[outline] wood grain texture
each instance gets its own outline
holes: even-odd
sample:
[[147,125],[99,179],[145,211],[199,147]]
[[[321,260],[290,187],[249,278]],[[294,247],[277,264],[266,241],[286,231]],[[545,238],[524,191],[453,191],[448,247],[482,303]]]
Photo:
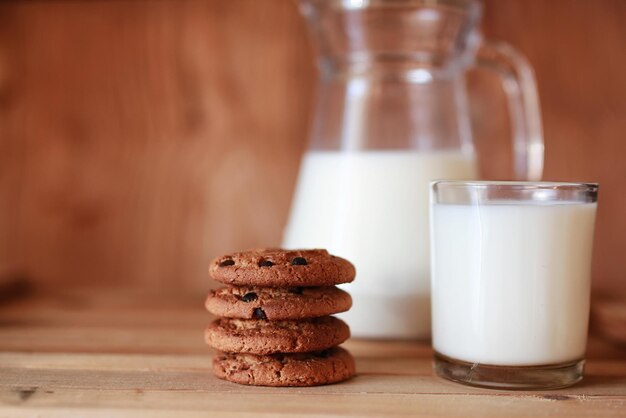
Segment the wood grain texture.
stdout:
[[313,388],[277,388],[247,387],[219,380],[210,373],[212,351],[203,343],[202,330],[211,319],[203,309],[200,295],[174,293],[162,294],[140,290],[89,289],[56,290],[0,308],[0,416],[20,417],[37,415],[49,417],[92,416],[98,417],[193,416],[258,417],[281,416],[398,416],[469,417],[473,416],[548,417],[623,417],[626,409],[626,351],[595,338],[590,341],[586,377],[582,383],[568,389],[538,392],[484,390],[451,383],[434,377],[431,368],[431,349],[427,343],[350,340],[344,345],[356,356],[358,376],[345,383]]
[[[0,2],[0,263],[20,268],[41,282],[142,283],[157,287],[206,287],[206,267],[211,257],[230,250],[278,244],[288,210],[300,156],[304,148],[315,74],[305,30],[292,0],[104,0],[82,1],[56,0]],[[593,279],[598,290],[626,289],[626,258],[621,255],[626,244],[626,194],[621,183],[626,179],[626,140],[626,86],[624,49],[626,4],[623,0],[486,0],[484,27],[487,37],[508,41],[523,52],[536,70],[544,116],[546,143],[546,180],[599,181],[601,185]],[[501,131],[485,128],[477,134],[479,142],[496,140],[491,176],[503,176],[509,160]],[[494,99],[474,102],[473,115],[483,120],[492,119],[499,102]]]
[[208,260],[222,251],[279,243],[305,133],[313,69],[304,31],[293,3],[282,1],[131,1],[103,1],[3,2],[0,6],[0,47],[5,80],[0,111],[1,160],[0,221],[1,236],[0,259],[24,267],[31,276],[44,281],[140,282],[172,287],[192,281],[205,288]]

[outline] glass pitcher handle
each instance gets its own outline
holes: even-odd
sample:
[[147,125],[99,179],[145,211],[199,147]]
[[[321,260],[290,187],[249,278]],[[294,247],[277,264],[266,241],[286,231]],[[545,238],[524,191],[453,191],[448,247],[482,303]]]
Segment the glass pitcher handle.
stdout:
[[498,74],[502,82],[509,108],[513,142],[515,175],[518,180],[538,181],[542,178],[544,161],[544,145],[540,107],[536,83],[533,70],[523,55],[506,43],[489,41],[483,41],[478,51],[477,58],[477,66],[494,71]]

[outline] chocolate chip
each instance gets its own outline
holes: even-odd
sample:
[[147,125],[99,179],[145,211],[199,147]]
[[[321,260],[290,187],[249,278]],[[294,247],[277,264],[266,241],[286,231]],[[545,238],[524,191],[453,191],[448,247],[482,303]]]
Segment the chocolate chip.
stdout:
[[308,264],[305,258],[301,257],[296,257],[291,261],[291,265],[306,265]]
[[267,318],[265,312],[260,308],[255,308],[253,312],[253,317],[256,319],[261,319],[266,320]]
[[259,267],[270,267],[274,265],[274,263],[272,261],[268,260],[260,260],[258,264]]
[[230,259],[227,259],[219,263],[220,268],[221,267],[232,266],[235,264],[234,260]]
[[288,289],[289,293],[296,294],[302,294],[304,289],[303,287],[291,287],[289,288]]
[[258,296],[255,292],[249,292],[247,293],[241,297],[241,300],[245,302],[251,302],[257,300]]
[[282,363],[283,362],[285,358],[283,354],[274,354],[273,357],[278,361]]
[[327,349],[322,351],[321,351],[317,353],[317,356],[322,358],[326,358],[330,356],[331,352],[331,349]]

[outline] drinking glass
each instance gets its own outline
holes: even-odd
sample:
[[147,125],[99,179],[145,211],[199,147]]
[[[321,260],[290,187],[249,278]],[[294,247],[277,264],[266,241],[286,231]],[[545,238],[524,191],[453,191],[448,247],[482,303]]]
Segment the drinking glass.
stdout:
[[543,389],[569,386],[582,379],[589,313],[591,259],[598,190],[597,184],[535,182],[438,181],[431,183],[432,327],[435,372],[442,377],[473,386],[513,389]]

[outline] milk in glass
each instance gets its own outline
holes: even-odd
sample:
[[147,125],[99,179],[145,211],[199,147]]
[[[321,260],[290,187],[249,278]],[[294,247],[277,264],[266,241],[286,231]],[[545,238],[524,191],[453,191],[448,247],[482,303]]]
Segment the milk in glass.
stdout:
[[433,348],[439,353],[452,358],[472,363],[517,366],[556,364],[583,359],[587,337],[591,259],[596,203],[588,203],[561,201],[543,202],[507,201],[476,205],[464,204],[433,204],[433,281]]

